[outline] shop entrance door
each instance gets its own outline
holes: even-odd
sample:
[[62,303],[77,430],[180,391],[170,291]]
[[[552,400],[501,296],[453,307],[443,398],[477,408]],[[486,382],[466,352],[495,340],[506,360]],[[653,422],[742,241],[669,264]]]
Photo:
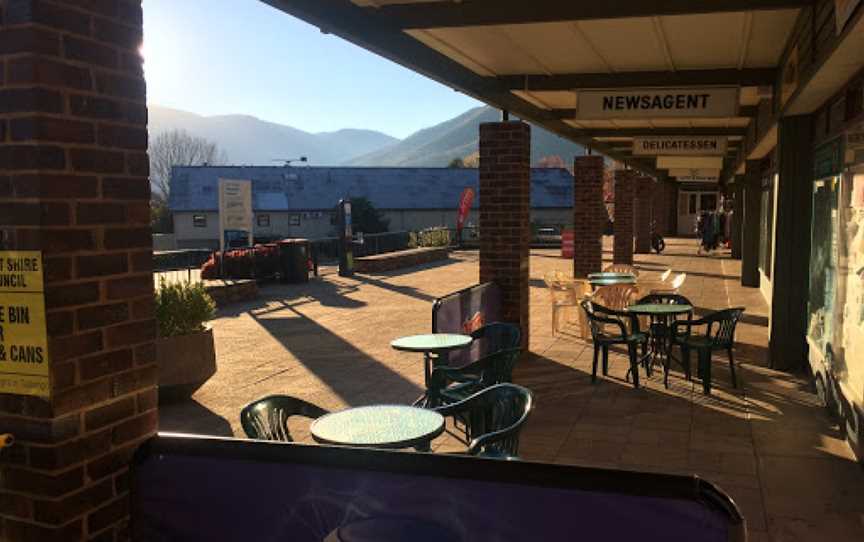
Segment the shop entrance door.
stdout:
[[704,211],[712,212],[717,210],[719,198],[717,191],[679,191],[678,214],[678,234],[681,236],[694,236],[696,233],[696,221],[699,214]]

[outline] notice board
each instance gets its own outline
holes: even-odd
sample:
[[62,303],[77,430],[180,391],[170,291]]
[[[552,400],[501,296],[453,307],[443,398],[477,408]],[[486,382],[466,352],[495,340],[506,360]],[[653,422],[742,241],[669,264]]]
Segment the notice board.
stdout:
[[49,377],[49,360],[44,298],[43,272],[41,251],[0,251],[0,393],[48,397],[50,392]]

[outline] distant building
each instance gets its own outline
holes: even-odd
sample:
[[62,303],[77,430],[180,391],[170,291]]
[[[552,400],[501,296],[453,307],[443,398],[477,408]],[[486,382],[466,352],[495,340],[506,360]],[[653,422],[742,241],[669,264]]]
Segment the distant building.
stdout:
[[[431,168],[313,167],[202,166],[173,168],[169,206],[173,215],[177,248],[218,248],[218,182],[219,178],[252,181],[254,238],[261,240],[294,237],[317,238],[335,236],[335,206],[342,198],[365,197],[390,220],[390,231],[418,230],[436,226],[455,227],[456,210],[462,190],[467,187],[478,188],[478,169]],[[535,168],[532,172],[531,221],[541,225],[568,224],[572,222],[573,176],[565,169]],[[475,200],[469,222],[478,223],[479,194]]]

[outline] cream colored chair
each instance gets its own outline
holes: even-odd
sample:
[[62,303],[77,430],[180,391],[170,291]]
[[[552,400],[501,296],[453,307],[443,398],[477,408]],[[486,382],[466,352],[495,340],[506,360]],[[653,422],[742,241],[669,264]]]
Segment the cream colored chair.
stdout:
[[[603,286],[594,291],[591,297],[592,301],[606,308],[618,311],[622,311],[634,303],[639,297],[639,288],[635,285],[619,284],[617,285]],[[629,322],[629,319],[625,319],[625,323]]]
[[550,298],[552,306],[552,326],[553,336],[560,330],[560,312],[571,307],[576,311],[576,322],[579,328],[579,335],[583,338],[587,338],[590,333],[586,317],[580,309],[579,304],[589,296],[591,288],[587,280],[562,278],[563,273],[556,271],[545,275],[544,281],[550,293]]
[[657,288],[651,290],[650,293],[655,293],[662,294],[666,293],[673,294],[678,294],[680,289],[683,285],[687,277],[686,273],[680,273],[666,286],[665,284]]
[[660,281],[664,283],[668,281],[672,274],[672,270],[673,269],[669,268],[661,274],[660,279]]
[[639,272],[636,268],[631,265],[627,264],[611,264],[602,271],[605,273],[628,273],[633,275],[638,278]]

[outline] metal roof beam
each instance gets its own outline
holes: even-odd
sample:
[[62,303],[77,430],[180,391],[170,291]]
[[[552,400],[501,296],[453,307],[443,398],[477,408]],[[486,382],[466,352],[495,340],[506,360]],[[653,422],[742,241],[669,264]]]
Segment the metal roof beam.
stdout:
[[[427,47],[407,34],[388,24],[386,20],[346,0],[261,0],[273,7],[318,27],[324,32],[331,33],[403,66],[462,92],[499,109],[506,110],[522,119],[536,124],[561,136],[615,159],[621,158],[603,142],[596,142],[581,136],[579,131],[553,116],[548,110],[542,109],[522,99],[442,54]],[[645,165],[643,171],[649,175],[655,172],[653,166]]]
[[389,23],[401,29],[417,29],[534,23],[659,16],[787,9],[799,8],[813,4],[813,0],[620,0],[613,2],[585,2],[570,0],[534,0],[530,2],[510,2],[498,0],[464,0],[460,2],[430,2],[386,5],[366,9],[388,19]]
[[496,77],[488,77],[490,84],[496,83],[510,90],[539,91],[552,91],[586,89],[621,89],[645,87],[674,87],[726,85],[731,86],[764,86],[773,85],[777,79],[777,70],[773,68],[748,68],[746,69],[720,69],[663,71],[569,74],[539,75],[528,74],[512,75]]

